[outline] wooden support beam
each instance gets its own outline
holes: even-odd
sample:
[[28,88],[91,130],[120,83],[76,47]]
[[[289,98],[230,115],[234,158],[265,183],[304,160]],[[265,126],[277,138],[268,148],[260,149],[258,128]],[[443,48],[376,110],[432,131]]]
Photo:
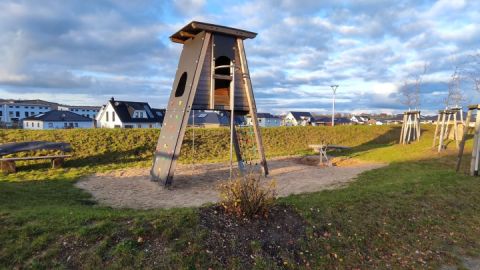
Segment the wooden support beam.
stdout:
[[183,31],[180,31],[179,33],[182,37],[191,38],[195,37],[195,35],[191,33]]
[[261,131],[258,123],[257,112],[254,96],[253,90],[249,74],[248,64],[246,58],[245,51],[242,38],[237,38],[237,46],[239,50],[240,62],[240,67],[243,79],[245,86],[247,100],[250,108],[250,115],[252,119],[253,127],[258,148],[258,151],[265,176],[269,173],[266,159],[262,140],[261,135]]
[[399,143],[402,144],[404,144],[404,139],[403,139],[405,131],[406,118],[406,114],[404,112],[403,117],[403,118],[401,130]]
[[438,135],[439,128],[439,124],[441,117],[442,113],[440,111],[437,118],[436,126],[434,134],[434,137],[433,141],[432,148],[435,148],[436,144],[436,141],[439,134]]
[[477,111],[475,126],[474,138],[473,145],[471,162],[470,169],[470,175],[474,176],[474,175],[478,174],[478,163],[479,145],[480,125],[480,113]]
[[446,116],[445,112],[442,116],[440,132],[439,143],[437,152],[439,152],[441,151],[443,147],[443,143],[445,130],[445,120]]
[[466,123],[463,131],[462,138],[462,139],[459,146],[459,150],[458,154],[457,159],[456,171],[458,172],[460,168],[463,155],[464,149],[465,144],[471,117],[472,113],[472,110],[468,110],[467,115]]

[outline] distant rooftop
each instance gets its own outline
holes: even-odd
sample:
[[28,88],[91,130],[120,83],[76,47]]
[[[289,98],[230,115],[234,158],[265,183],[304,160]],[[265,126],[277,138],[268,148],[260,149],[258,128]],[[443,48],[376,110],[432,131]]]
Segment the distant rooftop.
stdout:
[[46,121],[47,122],[90,122],[93,120],[89,118],[69,111],[52,110],[47,112],[24,118],[24,120]]

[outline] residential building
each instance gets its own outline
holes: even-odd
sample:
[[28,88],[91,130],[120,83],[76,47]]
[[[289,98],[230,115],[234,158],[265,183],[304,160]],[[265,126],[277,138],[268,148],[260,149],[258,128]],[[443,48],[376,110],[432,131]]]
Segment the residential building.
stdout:
[[311,113],[309,112],[299,112],[291,111],[287,113],[287,114],[284,118],[283,123],[284,121],[283,125],[288,126],[302,126],[311,125],[311,124],[314,119]]
[[211,128],[216,127],[229,127],[230,120],[227,113],[216,111],[212,111],[196,110],[191,112],[188,123],[190,126],[201,127]]
[[27,117],[23,119],[23,129],[58,129],[81,128],[92,128],[94,125],[93,120],[87,117],[82,116],[69,111],[53,110],[46,112]]
[[117,101],[112,97],[106,105],[102,106],[96,118],[96,127],[105,128],[160,128],[164,119],[158,115],[162,110],[153,110],[148,103],[143,102],[123,101]]
[[[269,113],[257,113],[257,117],[259,125],[259,126],[264,127],[274,127],[281,126],[282,122],[282,120],[279,116],[275,116]],[[246,120],[246,124],[251,126],[252,124],[252,120],[250,116],[247,116]]]
[[[330,117],[323,117],[319,118],[315,118],[312,123],[312,125],[319,126],[332,126],[332,118]],[[349,118],[345,117],[336,117],[335,120],[335,125],[348,125],[352,124],[352,122]]]
[[26,100],[0,99],[0,122],[1,126],[8,126],[10,127],[21,126],[22,120],[27,117],[38,114],[46,112],[56,108],[54,103],[49,102],[41,100]]
[[58,110],[69,111],[70,111],[88,118],[95,119],[97,115],[101,108],[101,106],[80,106],[62,105],[58,105]]
[[370,117],[362,115],[353,115],[350,119],[351,122],[355,124],[367,124],[367,123],[370,119]]

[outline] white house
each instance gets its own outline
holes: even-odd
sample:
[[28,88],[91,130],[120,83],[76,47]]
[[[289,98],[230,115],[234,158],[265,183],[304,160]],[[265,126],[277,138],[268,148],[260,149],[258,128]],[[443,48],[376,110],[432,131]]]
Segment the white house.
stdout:
[[310,112],[298,112],[290,111],[285,117],[283,121],[285,126],[304,126],[311,125],[311,124],[314,120],[314,118]]
[[369,117],[365,116],[363,116],[353,115],[350,119],[351,122],[357,124],[367,124],[370,119]]
[[101,108],[96,118],[96,126],[102,128],[160,128],[162,124],[164,115],[164,111],[151,108],[148,103],[141,102],[121,101],[116,101],[113,97],[108,103]]
[[36,115],[27,117],[23,119],[23,129],[58,129],[81,128],[93,128],[94,124],[92,119],[74,113],[67,111],[54,110],[43,113],[37,114]]
[[70,111],[88,118],[95,119],[97,115],[101,108],[100,106],[80,106],[62,105],[58,105],[58,110],[69,111]]
[[[275,116],[269,113],[257,113],[257,117],[259,125],[259,126],[264,127],[272,127],[281,126],[281,122],[282,122],[281,118],[277,116]],[[247,116],[247,119],[246,124],[248,125],[252,125],[252,120],[250,116]]]
[[11,100],[0,99],[0,124],[8,126],[20,126],[24,118],[34,115],[46,112],[56,108],[54,103],[41,100]]

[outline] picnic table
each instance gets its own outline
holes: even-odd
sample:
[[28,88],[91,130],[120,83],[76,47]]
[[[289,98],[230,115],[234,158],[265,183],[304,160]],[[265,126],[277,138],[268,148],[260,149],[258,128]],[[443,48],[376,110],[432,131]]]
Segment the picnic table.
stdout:
[[350,149],[350,147],[338,145],[320,144],[312,144],[308,146],[308,147],[319,153],[320,161],[319,159],[319,164],[321,165],[325,165],[330,166],[332,165],[328,156],[327,153],[328,150],[341,150]]
[[[58,168],[62,166],[64,162],[65,158],[71,157],[71,155],[66,155],[65,152],[71,152],[72,149],[69,143],[57,142],[35,141],[26,142],[10,143],[0,145],[0,164],[1,170],[5,173],[15,173],[17,170],[15,163],[17,161],[38,160],[51,159],[52,168]],[[54,150],[61,151],[63,154],[55,155],[36,156],[16,157],[3,157],[3,156],[21,152],[39,151],[37,150]]]

